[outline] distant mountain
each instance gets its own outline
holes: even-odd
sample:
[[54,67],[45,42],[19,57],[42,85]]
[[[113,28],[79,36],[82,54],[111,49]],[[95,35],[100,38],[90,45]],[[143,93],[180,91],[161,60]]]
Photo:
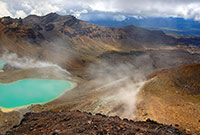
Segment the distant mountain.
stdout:
[[[179,45],[183,46],[192,45],[200,45],[199,38],[183,37],[178,37],[166,35],[163,31],[157,30],[150,30],[132,25],[130,25],[118,28],[98,26],[78,19],[70,15],[62,16],[55,13],[50,13],[49,15],[41,16],[31,15],[23,19],[15,19],[8,17],[0,18],[0,52],[2,53],[6,50],[16,53],[19,56],[28,56],[37,59],[50,61],[70,70],[78,69],[84,67],[88,63],[96,61],[100,59],[107,59],[108,57],[112,57],[114,62],[128,61],[132,62],[131,59],[127,59],[127,57],[134,58],[135,54],[148,55],[155,60],[154,63],[155,68],[160,67],[166,67],[161,65],[159,61],[165,61],[158,51],[162,50],[163,53],[169,57],[175,56],[175,60],[166,65],[175,65],[172,63],[184,64],[193,63],[194,55],[197,63],[198,61],[197,56],[189,53],[182,49],[180,50],[176,48]],[[117,60],[114,56],[119,57]],[[180,59],[184,56],[184,60]]]
[[[177,40],[173,37],[167,35],[161,31],[155,31],[149,30],[131,25],[121,28],[111,28],[99,26],[92,24],[79,20],[74,17],[69,15],[65,16],[61,16],[55,13],[51,13],[45,16],[41,16],[31,15],[23,19],[15,19],[8,17],[4,17],[0,19],[0,47],[16,53],[20,56],[28,55],[28,56],[37,58],[50,60],[58,63],[58,58],[62,61],[58,64],[65,63],[67,62],[60,58],[71,59],[68,57],[77,57],[81,56],[83,58],[87,56],[97,56],[101,54],[106,51],[119,50],[127,51],[127,50],[143,48],[152,48],[169,45],[172,46],[176,45]],[[52,56],[57,59],[52,59]]]
[[171,33],[178,34],[187,35],[191,35],[195,36],[200,35],[200,22],[191,19],[175,18],[169,17],[171,18],[152,18],[154,17],[140,18],[129,17],[122,21],[111,20],[96,20],[88,21],[91,23],[102,26],[113,27],[121,27],[129,25],[133,25],[137,26],[154,30],[160,30]]

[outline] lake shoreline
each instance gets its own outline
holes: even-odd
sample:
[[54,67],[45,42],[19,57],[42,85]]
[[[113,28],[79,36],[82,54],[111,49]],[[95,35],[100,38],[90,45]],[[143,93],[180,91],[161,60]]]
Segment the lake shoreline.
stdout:
[[30,106],[39,105],[43,105],[47,103],[51,102],[59,98],[65,94],[67,92],[75,88],[76,86],[77,88],[77,84],[76,82],[72,82],[68,80],[63,80],[49,79],[45,79],[37,78],[39,79],[35,78],[26,78],[28,79],[23,79],[12,82],[6,83],[0,83],[1,84],[5,85],[8,84],[13,83],[24,80],[44,80],[59,81],[63,81],[69,83],[70,86],[71,87],[65,90],[58,96],[54,98],[53,99],[46,102],[42,102],[34,103],[23,106],[11,108],[7,108],[3,107],[0,106],[0,110],[3,112],[8,113],[6,112],[19,111],[22,109],[25,109],[29,107]]

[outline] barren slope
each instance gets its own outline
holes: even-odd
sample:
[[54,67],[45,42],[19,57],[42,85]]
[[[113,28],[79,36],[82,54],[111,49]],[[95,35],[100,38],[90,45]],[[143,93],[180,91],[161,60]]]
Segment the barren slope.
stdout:
[[129,135],[133,134],[154,135],[180,135],[184,133],[182,133],[174,127],[165,125],[159,124],[156,122],[149,120],[145,122],[138,122],[130,121],[126,119],[122,120],[118,117],[109,117],[100,114],[92,115],[89,113],[82,113],[78,111],[74,112],[71,112],[66,111],[62,112],[50,112],[34,113],[30,113],[26,114],[20,124],[20,125],[16,126],[6,133],[8,135],[13,134],[11,135],[26,134],[32,135],[47,134],[54,134],[73,135],[78,134],[89,135],[87,134],[93,135],[97,135],[110,134],[115,135],[124,134]]
[[151,81],[148,82],[140,93],[140,100],[138,106],[138,119],[142,120],[143,119],[150,118],[159,122],[169,124],[177,125],[178,128],[185,129],[189,132],[199,134],[200,132],[200,91],[199,87],[200,83],[200,65],[199,64],[193,65],[182,66],[175,68],[163,70],[154,74],[150,76]]

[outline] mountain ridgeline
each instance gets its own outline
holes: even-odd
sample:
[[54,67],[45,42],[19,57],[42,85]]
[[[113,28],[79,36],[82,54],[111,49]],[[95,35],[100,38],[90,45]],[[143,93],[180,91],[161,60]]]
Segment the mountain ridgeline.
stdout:
[[[23,19],[15,19],[8,17],[0,18],[0,57],[4,58],[17,57],[9,63],[5,60],[7,64],[3,69],[0,78],[0,82],[10,82],[27,78],[32,78],[67,79],[77,82],[77,87],[71,90],[54,100],[45,104],[28,106],[27,110],[38,112],[47,111],[45,112],[36,114],[32,113],[26,114],[20,124],[19,122],[22,117],[22,113],[16,111],[9,113],[0,112],[5,121],[0,121],[0,132],[6,132],[10,134],[26,133],[30,134],[45,133],[53,133],[54,131],[62,133],[78,133],[93,134],[104,134],[104,130],[108,133],[115,134],[119,133],[166,134],[183,134],[171,126],[165,126],[146,119],[150,118],[164,124],[171,124],[185,132],[185,128],[190,133],[199,133],[199,95],[199,76],[200,51],[198,47],[200,44],[199,37],[190,37],[167,34],[162,31],[149,30],[131,25],[119,28],[98,26],[78,19],[70,15],[62,16],[55,13],[51,13],[44,16],[31,15]],[[106,115],[117,115],[123,118],[125,117],[136,120],[148,120],[145,122],[134,123],[126,119],[122,120],[104,116],[105,115],[95,116],[78,112],[65,112],[75,110],[85,111],[93,113],[102,113]],[[30,68],[24,68],[11,65],[19,60],[21,65],[27,66]],[[48,65],[53,65],[47,67],[39,66],[42,62]],[[50,124],[44,125],[45,118],[49,120]],[[68,72],[54,68],[55,64],[60,69],[66,69]],[[71,130],[66,129],[73,127],[73,124],[77,125]],[[68,115],[74,116],[68,120]],[[29,66],[31,63],[36,66]],[[105,122],[99,120],[103,118]],[[95,122],[95,120],[100,122],[100,124]],[[113,121],[118,123],[113,125]],[[73,123],[76,119],[78,122]],[[38,120],[34,118],[38,116]],[[7,131],[12,127],[11,131]]]
[[172,37],[167,36],[161,31],[152,31],[145,29],[133,26],[133,25],[120,28],[113,28],[103,27],[95,25],[79,20],[72,16],[61,16],[55,13],[52,13],[45,16],[41,16],[31,15],[23,19],[13,19],[9,17],[5,17],[0,19],[1,31],[1,41],[4,36],[9,40],[12,40],[16,42],[27,41],[29,42],[25,44],[30,44],[42,47],[46,44],[53,42],[57,40],[61,41],[62,39],[65,47],[73,47],[78,46],[82,49],[88,47],[88,48],[99,47],[99,50],[103,50],[102,44],[105,46],[121,47],[126,48],[138,48],[151,47],[155,47],[155,45],[175,45],[177,41]]
[[114,18],[107,19],[103,20],[105,19],[99,20],[98,18],[97,20],[93,19],[89,20],[89,22],[94,24],[103,26],[112,27],[123,27],[129,25],[134,25],[140,27],[142,27],[148,29],[157,30],[161,30],[170,33],[179,34],[187,36],[196,36],[200,35],[200,28],[199,21],[197,20],[180,18],[178,17],[139,17],[140,18],[134,17],[126,17],[126,19],[121,21],[117,20],[112,19]]
[[[79,20],[74,17],[70,15],[62,16],[55,13],[51,13],[45,16],[41,16],[31,15],[23,19],[15,19],[8,17],[4,17],[0,19],[0,41],[1,52],[7,50],[16,53],[19,57],[26,56],[31,57],[35,59],[46,60],[57,64],[67,69],[79,69],[85,66],[88,62],[90,63],[102,58],[101,56],[109,55],[111,51],[119,55],[124,53],[130,56],[134,56],[135,52],[139,52],[143,55],[148,51],[148,55],[155,58],[159,57],[157,51],[161,48],[170,47],[174,47],[178,45],[195,44],[196,42],[187,38],[188,39],[174,37],[167,35],[161,31],[157,31],[149,30],[131,25],[120,28],[115,28],[99,26],[92,24]],[[190,59],[195,56],[186,53],[188,52],[169,50],[174,55],[181,54],[177,56],[184,56]],[[153,63],[158,67],[163,64],[155,64],[159,62]],[[169,54],[168,52],[164,51],[164,54]],[[118,61],[120,62],[121,57]]]

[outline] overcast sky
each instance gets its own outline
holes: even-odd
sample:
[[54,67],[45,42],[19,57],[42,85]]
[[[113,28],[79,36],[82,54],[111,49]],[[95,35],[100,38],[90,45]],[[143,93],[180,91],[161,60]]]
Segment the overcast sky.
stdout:
[[124,20],[127,16],[142,17],[182,17],[187,19],[191,19],[200,20],[200,0],[0,0],[0,17],[4,16],[19,17],[25,17],[31,14],[41,15],[45,15],[51,12],[56,12],[60,14],[71,14],[75,16],[80,19],[86,20],[97,19],[106,19],[111,17],[116,20],[120,21]]

